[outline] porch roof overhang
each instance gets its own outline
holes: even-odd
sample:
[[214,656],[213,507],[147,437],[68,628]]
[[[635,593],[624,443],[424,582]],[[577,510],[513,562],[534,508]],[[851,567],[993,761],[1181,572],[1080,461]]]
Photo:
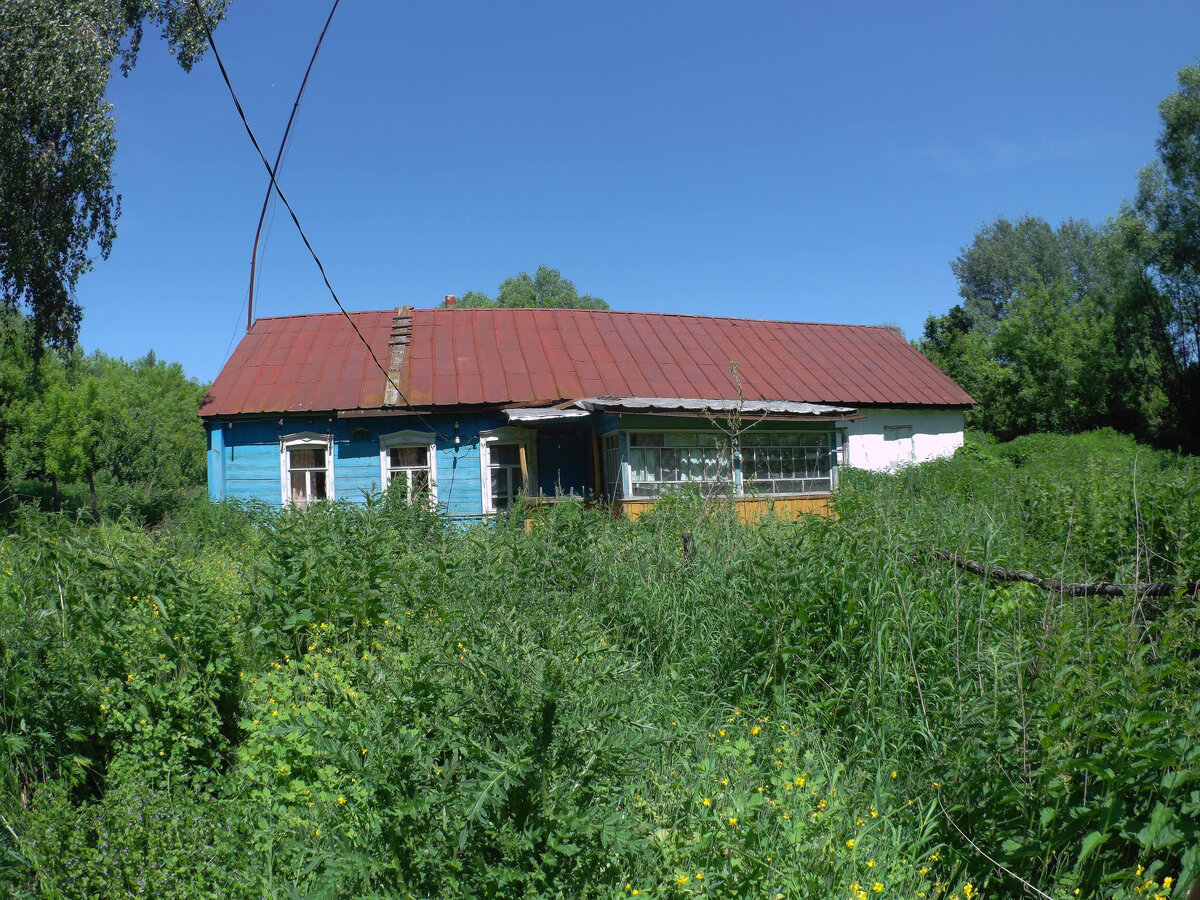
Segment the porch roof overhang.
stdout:
[[856,408],[794,401],[733,400],[690,398],[634,397],[605,397],[584,398],[573,405],[588,412],[655,413],[728,416],[733,414],[803,420],[843,421],[862,417]]
[[525,407],[521,408],[510,408],[503,411],[510,423],[533,425],[540,424],[554,424],[590,418],[591,412],[585,409],[573,408],[539,407]]

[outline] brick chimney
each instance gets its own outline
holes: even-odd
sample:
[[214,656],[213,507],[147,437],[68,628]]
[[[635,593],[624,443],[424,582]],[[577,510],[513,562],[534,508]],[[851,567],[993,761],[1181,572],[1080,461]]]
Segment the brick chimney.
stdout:
[[389,380],[385,387],[384,406],[397,406],[402,402],[401,397],[394,384],[399,382],[407,349],[411,339],[413,306],[400,306],[395,311],[389,343],[390,353],[388,370]]
[[456,295],[445,295],[444,302],[445,309],[446,308],[452,309],[456,307],[457,299]]

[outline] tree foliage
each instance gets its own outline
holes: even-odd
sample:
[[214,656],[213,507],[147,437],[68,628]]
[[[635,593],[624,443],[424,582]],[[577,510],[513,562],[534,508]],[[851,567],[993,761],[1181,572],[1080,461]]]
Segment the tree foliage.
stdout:
[[[92,496],[98,486],[104,495],[135,487],[145,495],[167,494],[203,484],[205,473],[205,447],[203,429],[195,413],[207,387],[187,378],[179,364],[160,362],[152,353],[131,363],[96,352],[86,357],[74,352],[65,359],[49,353],[38,360],[35,377],[25,385],[24,394],[1,411],[3,418],[3,458],[9,478],[51,479],[57,487],[86,483]],[[0,378],[6,369],[0,356]]]
[[604,300],[585,294],[581,296],[571,280],[563,277],[559,270],[540,265],[533,276],[524,270],[500,283],[495,300],[483,292],[468,291],[456,303],[457,308],[542,308],[591,309],[606,310],[610,308]]
[[[76,342],[81,313],[74,291],[81,276],[90,268],[94,253],[106,258],[112,247],[121,202],[112,181],[112,163],[116,145],[114,116],[104,94],[115,63],[127,75],[136,61],[146,23],[159,27],[182,68],[189,70],[204,50],[204,29],[196,5],[182,0],[0,0],[0,296],[8,310],[29,310],[37,349],[45,342],[64,350]],[[221,19],[228,0],[204,0],[204,12],[211,27]]]
[[1158,160],[1140,172],[1136,197],[1100,228],[1072,219],[1055,228],[1038,217],[999,218],[983,227],[950,265],[960,284],[961,303],[942,316],[929,318],[918,347],[977,398],[969,421],[1003,439],[1043,429],[1075,431],[1106,425],[1170,446],[1200,452],[1200,66],[1188,66],[1179,72],[1179,88],[1158,106],[1164,128],[1157,142]]
[[959,278],[964,302],[942,316],[928,318],[919,348],[973,395],[978,404],[970,415],[971,424],[1002,438],[1046,430],[1076,432],[1109,425],[1147,436],[1159,428],[1164,406],[1160,379],[1153,366],[1147,366],[1148,340],[1140,312],[1145,288],[1136,263],[1123,248],[1121,232],[1108,224],[1097,228],[1082,220],[1071,220],[1054,229],[1042,219],[1026,216],[1013,223],[1002,217],[983,227],[951,267]]
[[1159,160],[1142,170],[1134,201],[1123,208],[1118,224],[1129,252],[1142,265],[1144,293],[1143,314],[1162,379],[1171,398],[1170,436],[1178,442],[1199,450],[1200,392],[1200,64],[1183,68],[1178,74],[1179,90],[1165,98],[1158,107],[1164,128],[1157,142]]

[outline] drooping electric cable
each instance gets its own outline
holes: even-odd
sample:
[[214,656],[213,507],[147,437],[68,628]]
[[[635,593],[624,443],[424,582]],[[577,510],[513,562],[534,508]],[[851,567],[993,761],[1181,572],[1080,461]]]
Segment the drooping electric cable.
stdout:
[[277,181],[275,171],[267,159],[245,113],[217,48],[200,0],[192,0],[200,18],[208,43],[241,121],[252,144],[269,176],[271,187],[287,210],[306,248],[315,262],[324,283],[338,309],[345,318],[388,384],[392,386],[401,402],[422,424],[442,440],[453,443],[453,438],[439,431],[412,405],[380,360],[352,317],[347,311],[330,281],[323,264],[302,226],[296,213]]
[[[292,126],[296,116],[310,75],[333,17],[341,0],[335,0],[314,48],[313,52],[303,77],[295,100],[281,139],[273,170],[278,173],[287,147]],[[246,330],[249,331],[253,323],[253,308],[256,270],[259,243],[270,200],[273,193],[273,184],[269,184],[265,193],[255,234],[250,265]]]

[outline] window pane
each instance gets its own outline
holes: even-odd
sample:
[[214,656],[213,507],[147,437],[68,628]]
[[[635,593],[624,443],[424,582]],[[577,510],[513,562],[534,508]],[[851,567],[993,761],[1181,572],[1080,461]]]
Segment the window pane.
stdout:
[[325,468],[325,450],[318,448],[294,448],[289,450],[291,469]]
[[428,448],[423,446],[413,447],[396,447],[389,449],[390,466],[397,468],[402,467],[426,467],[428,463]]
[[519,465],[520,461],[519,447],[515,444],[493,444],[490,449],[491,465]]
[[664,434],[642,434],[634,433],[629,436],[631,446],[652,447],[660,447],[664,445]]
[[290,476],[290,493],[292,502],[302,502],[308,499],[307,492],[307,474],[303,472],[292,472]]
[[322,500],[326,499],[326,473],[323,471],[318,471],[309,473],[312,479],[312,499],[318,500]]
[[505,468],[493,468],[491,471],[491,491],[493,498],[504,497],[508,497],[508,474],[509,470]]
[[428,470],[415,470],[411,472],[411,490],[413,495],[428,493],[430,488],[430,479]]
[[665,445],[669,447],[692,447],[704,444],[708,436],[694,433],[678,432],[673,433],[668,433],[663,436]]

